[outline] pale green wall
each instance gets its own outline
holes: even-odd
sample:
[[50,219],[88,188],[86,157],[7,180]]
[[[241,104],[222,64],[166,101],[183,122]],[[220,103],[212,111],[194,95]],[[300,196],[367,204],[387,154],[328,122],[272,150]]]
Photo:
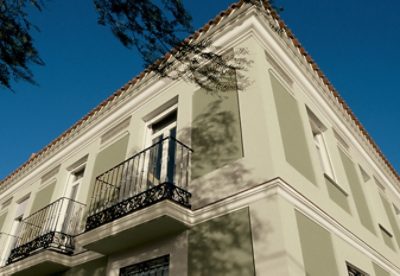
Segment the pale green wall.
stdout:
[[243,153],[242,137],[238,101],[238,91],[207,91],[204,89],[199,89],[193,95],[193,100],[191,136],[193,153],[192,156],[192,179],[202,176],[242,157]]
[[332,182],[331,180],[326,177],[325,176],[325,181],[326,183],[329,196],[331,199],[332,200],[347,212],[350,213],[350,207],[348,201],[347,195],[333,183]]
[[393,209],[387,199],[380,195],[381,199],[383,204],[390,223],[393,231],[393,234],[400,248],[400,231],[398,223],[396,222],[396,218]]
[[339,148],[341,158],[345,171],[354,200],[355,204],[361,223],[369,230],[374,233],[376,233],[371,216],[371,214],[368,206],[367,201],[356,170],[355,165],[351,159]]
[[254,267],[252,241],[248,208],[246,208],[200,224],[189,230],[189,240],[188,275],[196,276],[205,275],[229,275],[231,276],[254,275]]
[[57,276],[106,276],[107,261],[107,257],[103,257],[98,259],[97,259],[72,268],[65,272],[57,274]]
[[129,135],[127,135],[115,142],[98,153],[95,160],[92,171],[92,178],[90,184],[88,196],[89,203],[91,197],[95,182],[97,176],[113,167],[126,159],[126,155],[129,137]]
[[32,204],[31,210],[30,214],[32,214],[39,210],[43,208],[50,203],[56,184],[55,182],[51,184],[46,186],[36,193],[34,200]]
[[3,225],[7,216],[7,212],[3,213],[0,217],[0,232],[1,232]]
[[385,270],[376,264],[374,262],[373,265],[375,273],[376,276],[390,276],[390,273]]
[[389,235],[388,234],[388,233],[381,228],[380,227],[381,234],[384,241],[386,245],[393,249],[394,249],[394,245],[393,238]]
[[308,276],[337,276],[339,275],[331,236],[330,233],[298,211],[296,211],[296,218],[298,226],[300,240],[306,274]]
[[305,132],[301,118],[300,111],[296,100],[274,76],[273,74],[270,74],[271,82],[277,110],[280,127],[286,160],[290,164],[305,177],[313,183],[316,183],[314,171],[309,150],[307,144]]

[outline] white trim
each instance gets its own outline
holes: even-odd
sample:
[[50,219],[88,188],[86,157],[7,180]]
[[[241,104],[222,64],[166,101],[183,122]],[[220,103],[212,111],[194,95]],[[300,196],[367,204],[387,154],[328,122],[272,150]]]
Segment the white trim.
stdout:
[[[226,214],[249,206],[252,203],[264,198],[279,195],[293,205],[295,209],[299,211],[351,246],[356,249],[393,275],[400,275],[400,267],[396,264],[392,263],[381,254],[375,250],[332,217],[306,198],[299,192],[283,180],[279,178],[277,178],[209,205],[197,210],[192,211],[168,201],[164,201],[102,226],[89,232],[76,236],[76,243],[80,245],[88,244],[96,241],[100,236],[110,235],[110,229],[121,231],[159,217],[167,215],[185,224],[190,227],[200,223]],[[82,254],[71,256],[73,257],[51,252],[57,256],[57,262],[64,263],[69,266],[75,266],[87,261],[81,258]],[[25,267],[32,263],[37,258],[43,261],[45,255],[37,254],[15,263],[20,267]],[[101,256],[101,255],[88,252],[86,253],[92,260]],[[0,273],[8,270],[13,265],[0,269]],[[52,251],[45,250],[46,254]]]
[[105,143],[109,140],[116,136],[121,132],[127,128],[128,128],[131,122],[131,120],[132,116],[130,116],[124,119],[116,125],[111,127],[110,129],[100,136],[100,144],[104,144]]
[[325,212],[280,178],[276,178],[247,190],[206,206],[197,210],[191,211],[168,201],[167,200],[134,213],[130,216],[125,217],[81,235],[77,237],[77,242],[82,245],[91,243],[97,240],[101,236],[110,234],[110,229],[121,229],[119,231],[145,222],[163,215],[168,215],[185,224],[190,227],[211,219],[224,215],[249,206],[252,203],[264,198],[278,195],[290,202],[295,208],[336,236],[343,240],[386,270],[395,275],[400,275],[400,267],[391,262],[364,241],[342,225],[336,220]]
[[[78,165],[74,168],[70,168],[70,170],[68,170],[67,177],[64,187],[63,193],[63,197],[70,198],[69,195],[73,186],[78,185],[77,195],[79,194],[79,190],[81,190],[83,182],[83,180],[86,174],[87,174],[86,161],[85,162]],[[81,171],[82,169],[83,171],[83,175],[80,179],[76,180],[74,180],[75,176],[76,173]],[[76,197],[75,199],[72,200],[76,200]]]
[[1,205],[1,206],[0,210],[4,210],[6,208],[11,205],[14,197],[12,196],[11,196],[3,200],[2,201],[0,205]]
[[[88,232],[80,234],[75,238],[76,243],[81,247],[94,242],[101,238],[126,230],[164,216],[167,216],[179,221],[188,226],[191,225],[191,211],[170,201],[166,200],[161,202],[144,209],[140,210],[109,223],[92,230]],[[112,233],[110,233],[110,229],[112,229]]]
[[267,62],[272,66],[272,68],[268,68],[277,75],[281,76],[280,77],[283,81],[283,83],[286,83],[289,87],[293,87],[293,83],[294,83],[292,79],[283,67],[266,51],[264,51],[266,58]]
[[123,138],[125,138],[125,136],[129,136],[130,134],[131,133],[127,130],[126,130],[114,135],[114,136],[103,143],[101,143],[99,149],[98,147],[98,152],[102,151],[103,150],[117,141]]
[[0,268],[0,275],[11,275],[20,271],[28,269],[33,266],[41,264],[45,262],[51,262],[63,265],[67,267],[73,267],[99,258],[104,255],[88,251],[78,254],[71,256],[66,255],[58,253],[54,251],[48,250],[43,250],[36,254],[30,256],[24,259],[6,266]]
[[368,257],[374,262],[389,272],[395,275],[400,275],[400,267],[393,263],[392,263],[382,255],[371,247],[364,241],[359,238],[350,231],[341,225],[340,223],[323,211],[317,206],[303,196],[291,186],[285,183],[284,185],[279,185],[278,194],[280,195],[293,204],[295,208],[333,234],[340,238],[359,251]]
[[[233,12],[212,30],[207,32],[206,36],[220,36],[215,41],[216,48],[219,45],[228,48],[242,41],[244,37],[251,35],[257,39],[274,59],[284,68],[311,100],[316,103],[320,111],[328,117],[341,132],[351,139],[352,144],[390,188],[395,195],[400,199],[400,188],[395,179],[365,139],[354,127],[354,123],[349,122],[348,116],[333,96],[315,75],[309,65],[301,58],[299,53],[293,52],[294,46],[277,35],[269,26],[270,22],[266,15],[260,15],[256,13],[256,8]],[[15,191],[15,189],[7,189],[9,185],[18,181],[20,185],[33,183],[41,172],[56,162],[61,162],[74,153],[86,146],[104,132],[105,127],[116,119],[128,116],[142,104],[171,87],[180,83],[146,76],[135,88],[135,94],[132,93],[132,86],[120,97],[105,106],[80,127],[74,133],[61,143],[57,143],[55,151],[52,150],[43,157],[28,166],[30,168],[24,169],[21,176],[14,176],[11,181],[3,183],[1,189],[6,196]],[[240,21],[231,17],[249,17]],[[300,59],[294,62],[293,55]],[[321,89],[325,91],[324,95],[317,90]],[[337,107],[332,110],[332,104]],[[48,160],[42,162],[43,158]]]
[[275,72],[277,71],[273,68],[268,68],[267,72],[277,79],[278,82],[284,87],[286,91],[289,95],[290,96],[296,101],[296,104],[298,104],[298,101],[295,95],[292,87],[288,85],[288,84],[279,73],[280,72]]
[[[396,195],[400,198],[400,185],[393,185],[399,183],[392,173],[383,162],[381,158],[368,142],[364,136],[356,129],[355,124],[348,116],[345,110],[341,107],[339,103],[326,86],[322,84],[320,78],[315,76],[315,73],[300,53],[294,51],[292,45],[287,44],[292,42],[283,41],[274,31],[267,27],[268,22],[259,21],[257,17],[256,22],[253,26],[256,31],[260,34],[259,37],[264,47],[273,58],[286,66],[296,80],[295,83],[298,84],[306,96],[318,107],[319,111],[325,115],[341,133],[344,133],[346,137],[350,137],[351,143],[372,167],[376,171],[382,176]],[[296,63],[291,57],[293,55],[298,58]],[[318,92],[322,89],[325,93]],[[290,50],[286,49],[289,45]]]
[[150,260],[167,255],[169,255],[169,275],[187,275],[187,260],[188,252],[187,239],[187,235],[184,233],[174,237],[167,237],[148,247],[144,247],[134,248],[121,254],[112,256],[109,260],[106,273],[110,276],[118,276],[121,268],[136,264]]
[[[143,120],[145,123],[145,128],[144,135],[145,133],[143,149],[148,147],[151,146],[152,142],[153,135],[151,127],[154,123],[169,115],[170,113],[174,112],[178,112],[178,101],[170,106],[166,107],[163,105],[148,113],[148,115],[144,116]],[[174,127],[177,127],[177,117],[174,123]]]

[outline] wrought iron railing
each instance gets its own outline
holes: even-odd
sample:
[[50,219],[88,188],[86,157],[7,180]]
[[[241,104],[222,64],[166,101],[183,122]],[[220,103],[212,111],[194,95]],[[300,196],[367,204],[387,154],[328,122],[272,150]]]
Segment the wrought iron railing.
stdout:
[[190,158],[192,150],[182,143],[172,137],[167,137],[133,156],[97,177],[89,209],[86,225],[86,231],[90,230],[140,209],[141,209],[165,199],[171,200],[185,207],[190,208],[189,200],[192,195],[187,191],[190,177],[189,174]]
[[74,242],[73,237],[81,231],[84,209],[85,205],[71,199],[62,197],[26,218],[21,221],[21,226],[18,233],[18,237],[8,258],[8,263],[12,263],[28,256],[41,249],[50,248],[64,254],[71,254],[74,249]]

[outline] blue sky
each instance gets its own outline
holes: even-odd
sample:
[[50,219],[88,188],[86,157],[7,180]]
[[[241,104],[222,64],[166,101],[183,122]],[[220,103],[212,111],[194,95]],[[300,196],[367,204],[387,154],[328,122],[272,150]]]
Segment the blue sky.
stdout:
[[[107,28],[100,26],[96,23],[96,14],[91,0],[52,0],[47,2],[43,12],[34,12],[31,19],[42,31],[34,33],[35,42],[42,58],[47,64],[43,67],[32,67],[39,87],[19,82],[15,86],[16,94],[0,89],[0,116],[1,120],[0,137],[0,180],[28,159],[31,153],[38,151],[84,115],[91,109],[137,74],[143,69],[142,62],[135,52],[123,48]],[[399,105],[400,97],[398,81],[400,74],[400,54],[398,47],[400,40],[400,18],[398,14],[400,7],[400,1],[388,0],[340,0],[332,1],[310,0],[278,0],[277,3],[285,8],[282,17],[329,78],[397,170],[400,171],[400,131],[399,127],[400,111]],[[193,17],[195,26],[199,27],[234,2],[227,0],[184,0]]]

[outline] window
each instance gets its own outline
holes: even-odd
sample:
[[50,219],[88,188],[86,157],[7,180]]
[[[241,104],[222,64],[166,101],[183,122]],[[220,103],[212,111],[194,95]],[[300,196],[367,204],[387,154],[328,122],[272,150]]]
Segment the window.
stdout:
[[349,263],[347,263],[347,267],[348,273],[349,276],[368,276],[370,275],[366,273],[354,266]]
[[164,181],[173,183],[175,160],[175,144],[172,140],[176,137],[177,119],[177,110],[175,106],[158,115],[149,122],[148,123],[148,137],[146,142],[148,147],[152,145],[148,162],[148,174],[152,177],[148,178],[153,180],[148,183],[151,186],[156,185]]
[[368,182],[371,178],[365,170],[359,165],[359,168],[364,182]]
[[[0,260],[2,259],[5,261],[8,257],[12,248],[13,248],[18,244],[18,240],[24,238],[20,236],[22,227],[22,219],[24,218],[25,212],[26,211],[29,200],[29,194],[18,201],[16,211],[14,215],[14,219],[12,223],[11,230],[7,240],[3,246],[3,254],[2,256],[0,252]],[[5,263],[1,264],[4,265]]]
[[130,266],[124,267],[120,269],[120,275],[123,276],[168,276],[169,274],[169,255],[167,255],[158,258],[139,263]]
[[326,128],[311,111],[308,110],[308,114],[310,119],[310,123],[312,131],[314,145],[316,149],[321,167],[322,168],[324,173],[333,180],[335,180],[333,168],[331,162],[325,142],[323,135],[323,134],[326,130]]
[[63,222],[61,226],[61,231],[64,233],[68,233],[77,225],[74,225],[76,218],[80,216],[81,209],[74,207],[77,205],[73,202],[77,200],[78,192],[79,188],[84,176],[85,170],[85,165],[82,165],[70,173],[69,182],[66,188],[66,197],[70,199],[71,201],[68,200],[66,206],[62,205],[62,209],[61,210],[62,214],[61,218]]
[[400,216],[400,210],[397,206],[393,204],[393,205],[395,212],[396,215]]
[[67,197],[73,200],[76,200],[79,187],[83,179],[85,171],[85,165],[81,166],[77,169],[70,173],[70,180],[69,184],[67,188],[66,195]]
[[386,245],[393,249],[394,249],[393,236],[387,229],[380,224],[379,223],[379,227],[381,231],[382,237]]

